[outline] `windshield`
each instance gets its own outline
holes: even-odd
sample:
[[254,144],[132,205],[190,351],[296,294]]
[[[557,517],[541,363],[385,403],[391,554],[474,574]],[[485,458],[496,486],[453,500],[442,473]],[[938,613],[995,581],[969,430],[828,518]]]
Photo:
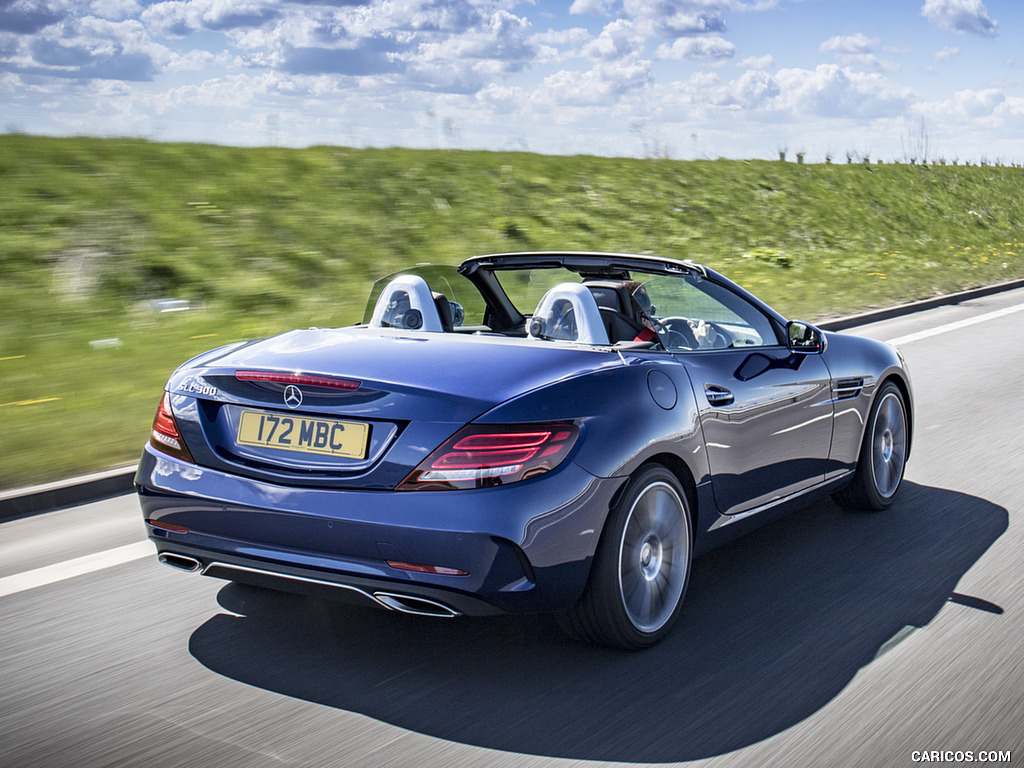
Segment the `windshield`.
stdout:
[[668,349],[696,349],[774,345],[779,343],[774,327],[767,316],[741,296],[714,282],[692,275],[680,276],[658,276],[645,281],[637,292],[643,291],[647,312],[652,318],[664,346]]

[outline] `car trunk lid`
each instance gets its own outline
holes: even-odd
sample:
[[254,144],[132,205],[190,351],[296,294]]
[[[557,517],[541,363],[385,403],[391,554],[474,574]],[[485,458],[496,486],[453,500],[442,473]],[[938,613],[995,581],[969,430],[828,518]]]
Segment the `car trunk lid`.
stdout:
[[599,350],[518,339],[455,334],[412,333],[359,328],[299,330],[207,355],[178,370],[169,382],[173,405],[185,442],[199,465],[289,484],[380,488],[393,488],[432,450],[458,429],[513,396],[604,365],[619,364],[618,357]]

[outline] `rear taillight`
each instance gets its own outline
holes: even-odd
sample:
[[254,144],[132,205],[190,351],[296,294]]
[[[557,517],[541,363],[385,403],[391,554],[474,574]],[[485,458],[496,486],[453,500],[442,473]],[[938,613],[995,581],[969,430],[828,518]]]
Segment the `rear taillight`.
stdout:
[[193,460],[178,429],[172,412],[169,393],[165,392],[155,416],[149,442],[153,447],[162,452],[191,463]]
[[566,458],[578,436],[578,428],[572,424],[535,424],[531,425],[471,425],[458,432],[430,455],[398,486],[398,490],[441,490],[491,487],[525,480],[552,470]]

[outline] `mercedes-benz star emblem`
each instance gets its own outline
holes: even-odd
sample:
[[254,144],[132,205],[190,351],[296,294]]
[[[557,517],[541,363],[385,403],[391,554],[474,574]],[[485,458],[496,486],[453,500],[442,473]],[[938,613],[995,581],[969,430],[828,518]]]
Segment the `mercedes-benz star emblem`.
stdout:
[[288,385],[284,391],[284,402],[288,407],[293,409],[297,408],[302,404],[303,396],[301,390],[297,387],[293,385]]

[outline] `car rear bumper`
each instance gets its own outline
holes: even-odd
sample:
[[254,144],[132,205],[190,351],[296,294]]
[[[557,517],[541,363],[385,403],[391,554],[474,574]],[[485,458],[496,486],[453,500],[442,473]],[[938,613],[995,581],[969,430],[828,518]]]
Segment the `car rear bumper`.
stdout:
[[[547,475],[508,486],[476,490],[407,492],[323,489],[279,486],[202,468],[168,457],[147,446],[135,479],[150,538],[164,563],[206,575],[288,591],[353,598],[395,610],[441,616],[562,610],[580,597],[612,498],[625,478],[596,478],[570,461]],[[445,573],[418,572],[388,563],[445,568]]]

